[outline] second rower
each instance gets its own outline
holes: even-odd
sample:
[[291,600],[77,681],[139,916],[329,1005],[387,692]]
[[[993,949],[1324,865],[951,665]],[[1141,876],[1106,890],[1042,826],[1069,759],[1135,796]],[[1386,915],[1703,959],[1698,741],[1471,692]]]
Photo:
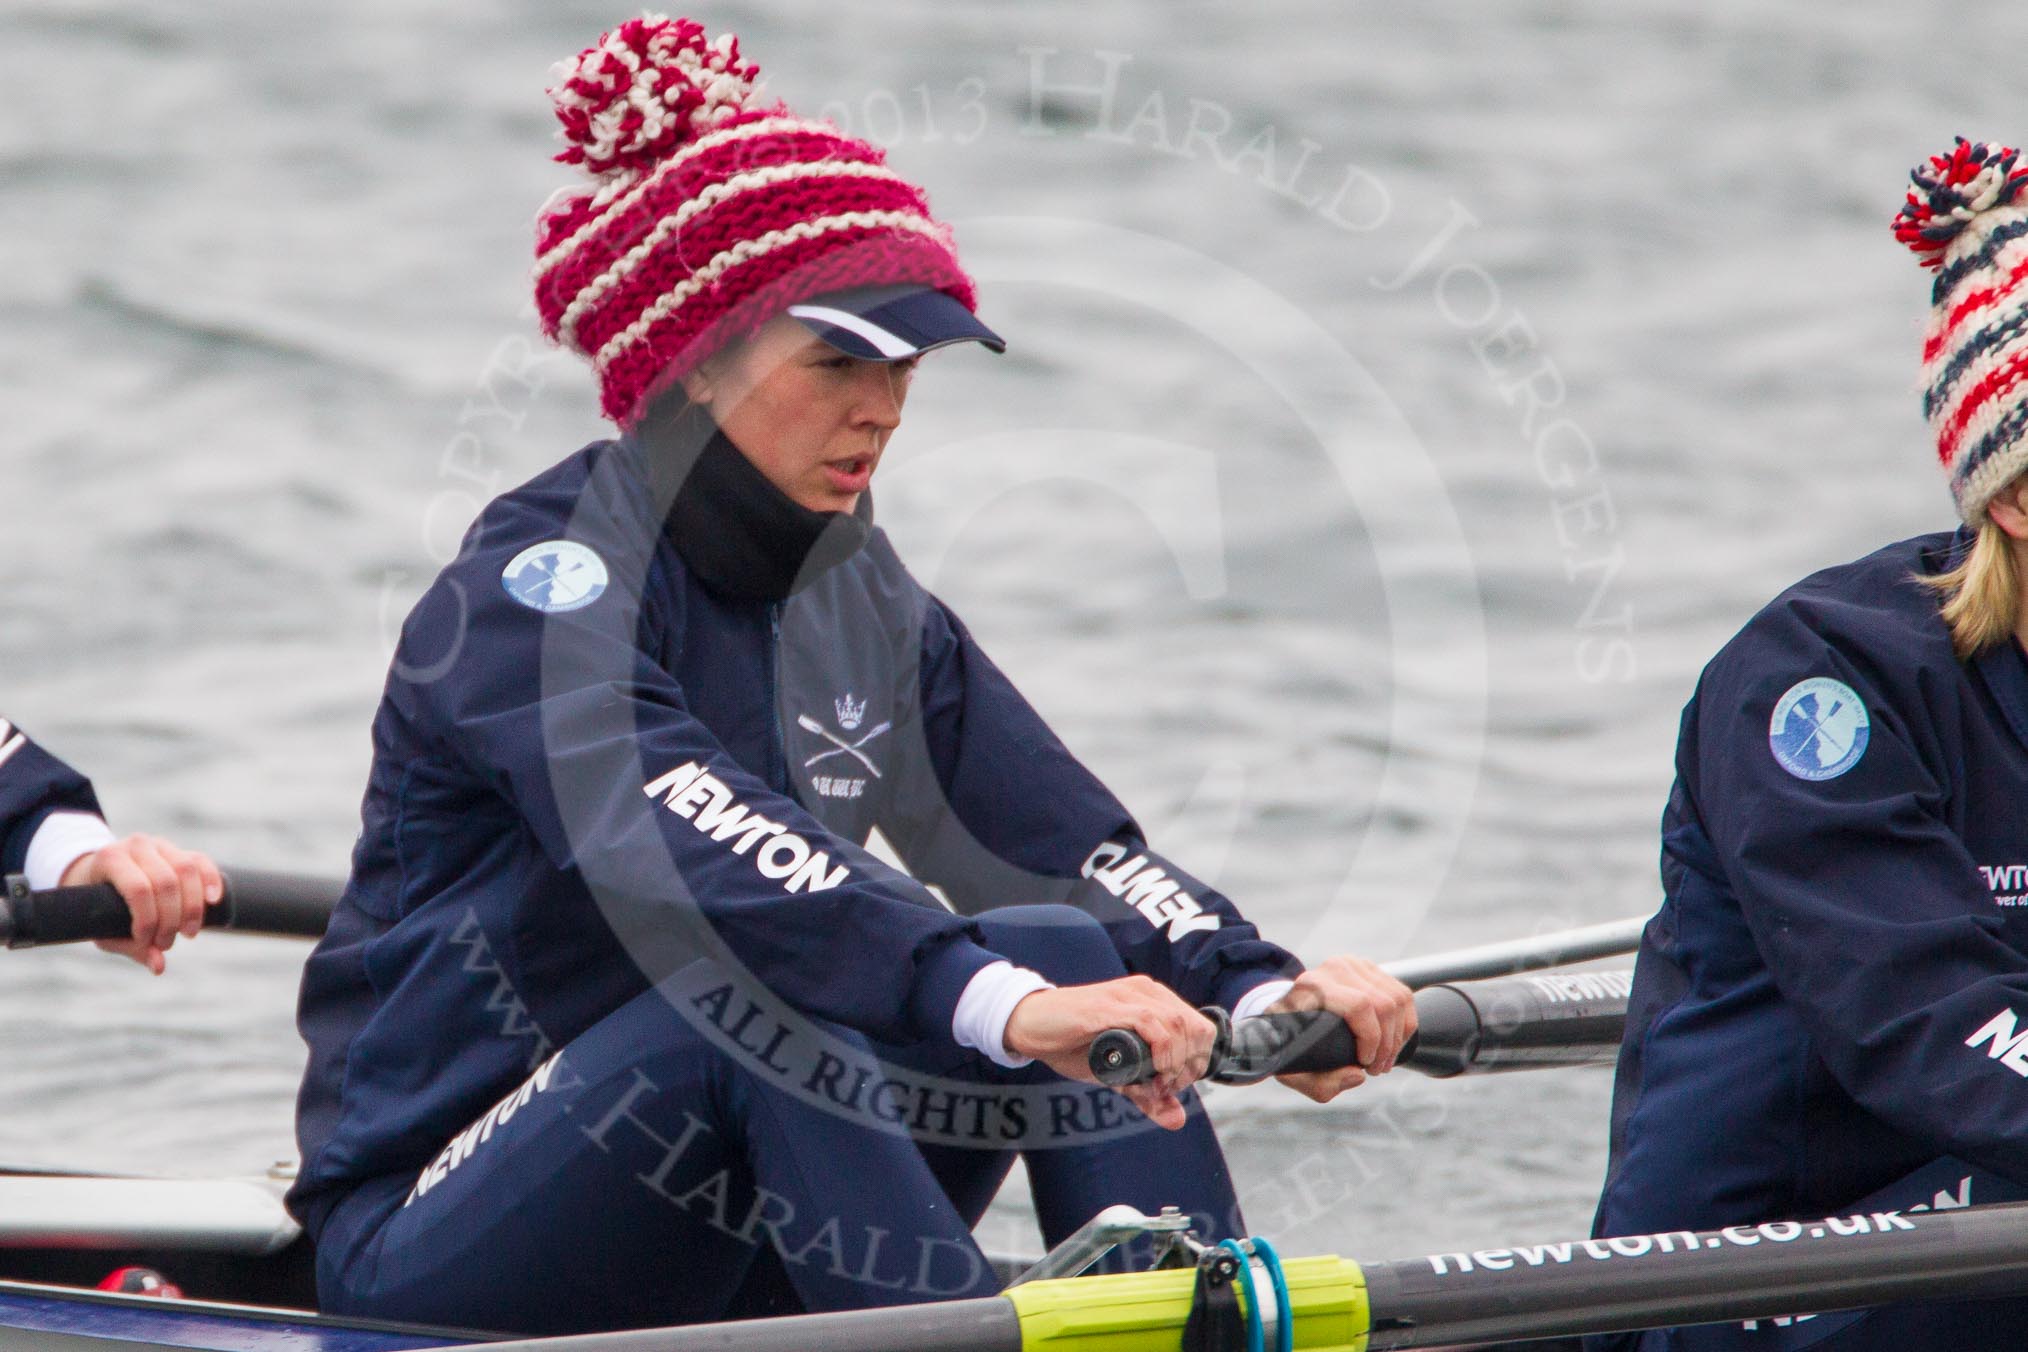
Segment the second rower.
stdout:
[[[1194,1006],[1325,1008],[1347,1019],[1364,1066],[1290,1080],[1320,1101],[1389,1069],[1415,1022],[1410,992],[1364,960],[1341,955],[1306,970],[1216,891],[1153,851],[1129,812],[1065,747],[949,609],[910,574],[872,518],[868,491],[924,351],[968,340],[996,348],[947,229],[874,147],[764,99],[730,36],[709,42],[694,22],[629,21],[564,68],[554,95],[568,150],[597,180],[557,201],[538,224],[537,305],[550,335],[591,359],[618,439],[596,442],[491,503],[406,623],[373,730],[374,758],[349,888],[306,971],[299,1022],[311,1052],[297,1119],[303,1169],[290,1203],[316,1240],[321,1302],[332,1312],[535,1333],[696,1322],[787,1308],[841,1309],[985,1294],[998,1288],[970,1232],[1021,1152],[1047,1244],[1112,1203],[1190,1210],[1212,1237],[1244,1233],[1230,1174],[1192,1085],[1213,1038]],[[1092,1038],[1120,1025],[1149,1041],[1161,1078],[1129,1095],[1164,1131],[1134,1121],[1085,1066]],[[903,874],[863,848],[876,828],[909,866]]]

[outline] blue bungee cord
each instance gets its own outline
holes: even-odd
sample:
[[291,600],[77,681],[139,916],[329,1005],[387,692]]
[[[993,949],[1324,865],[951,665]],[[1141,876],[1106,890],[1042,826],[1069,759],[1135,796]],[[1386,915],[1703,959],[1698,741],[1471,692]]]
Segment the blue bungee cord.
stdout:
[[1250,1239],[1251,1247],[1267,1271],[1278,1306],[1277,1336],[1275,1352],[1293,1352],[1293,1308],[1281,1261],[1274,1245],[1265,1238],[1257,1236]]
[[1251,1268],[1251,1258],[1258,1257],[1266,1271],[1277,1310],[1275,1352],[1293,1352],[1293,1306],[1279,1254],[1271,1242],[1256,1235],[1244,1242],[1231,1239],[1222,1240],[1218,1247],[1233,1254],[1239,1263],[1239,1278],[1246,1300],[1247,1352],[1267,1352],[1259,1294]]
[[1247,1352],[1265,1352],[1264,1330],[1257,1290],[1251,1268],[1250,1256],[1239,1240],[1229,1238],[1220,1241],[1217,1247],[1233,1254],[1238,1261],[1238,1278],[1245,1294],[1246,1336]]

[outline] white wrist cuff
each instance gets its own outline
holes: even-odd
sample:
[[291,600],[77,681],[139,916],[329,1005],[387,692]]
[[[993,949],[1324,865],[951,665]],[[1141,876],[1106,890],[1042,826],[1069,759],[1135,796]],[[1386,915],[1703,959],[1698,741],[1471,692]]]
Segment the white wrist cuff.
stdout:
[[1276,979],[1265,982],[1245,993],[1230,1012],[1234,1021],[1257,1016],[1283,997],[1293,987],[1293,980]]
[[26,851],[23,874],[31,890],[44,890],[59,886],[63,875],[78,858],[114,842],[115,838],[103,820],[93,814],[73,811],[53,812],[39,825]]
[[1005,1029],[1016,1005],[1029,994],[1055,986],[1039,974],[1001,959],[979,970],[968,983],[955,1006],[952,1027],[953,1038],[959,1045],[975,1049],[1000,1066],[1014,1068],[1029,1064],[1033,1058],[1012,1055],[1004,1048]]

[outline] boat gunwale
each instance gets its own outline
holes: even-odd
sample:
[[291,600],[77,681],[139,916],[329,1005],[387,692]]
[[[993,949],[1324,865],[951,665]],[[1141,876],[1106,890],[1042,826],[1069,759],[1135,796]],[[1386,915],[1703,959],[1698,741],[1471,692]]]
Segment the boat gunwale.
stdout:
[[[143,1313],[187,1313],[257,1323],[309,1325],[319,1328],[412,1335],[468,1344],[499,1343],[519,1335],[498,1332],[331,1315],[296,1307],[255,1305],[232,1302],[159,1296],[0,1278],[0,1299],[11,1296],[113,1306]],[[0,1330],[17,1327],[6,1322],[4,1312],[0,1312]]]

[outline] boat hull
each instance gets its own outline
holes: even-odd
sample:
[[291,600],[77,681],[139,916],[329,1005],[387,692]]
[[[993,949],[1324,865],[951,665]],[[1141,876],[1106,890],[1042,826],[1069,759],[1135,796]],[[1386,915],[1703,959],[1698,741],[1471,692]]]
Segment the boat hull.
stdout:
[[473,1335],[328,1319],[304,1311],[110,1293],[0,1280],[0,1335],[10,1352],[103,1352],[122,1343],[192,1349],[204,1352],[399,1352],[469,1345]]

